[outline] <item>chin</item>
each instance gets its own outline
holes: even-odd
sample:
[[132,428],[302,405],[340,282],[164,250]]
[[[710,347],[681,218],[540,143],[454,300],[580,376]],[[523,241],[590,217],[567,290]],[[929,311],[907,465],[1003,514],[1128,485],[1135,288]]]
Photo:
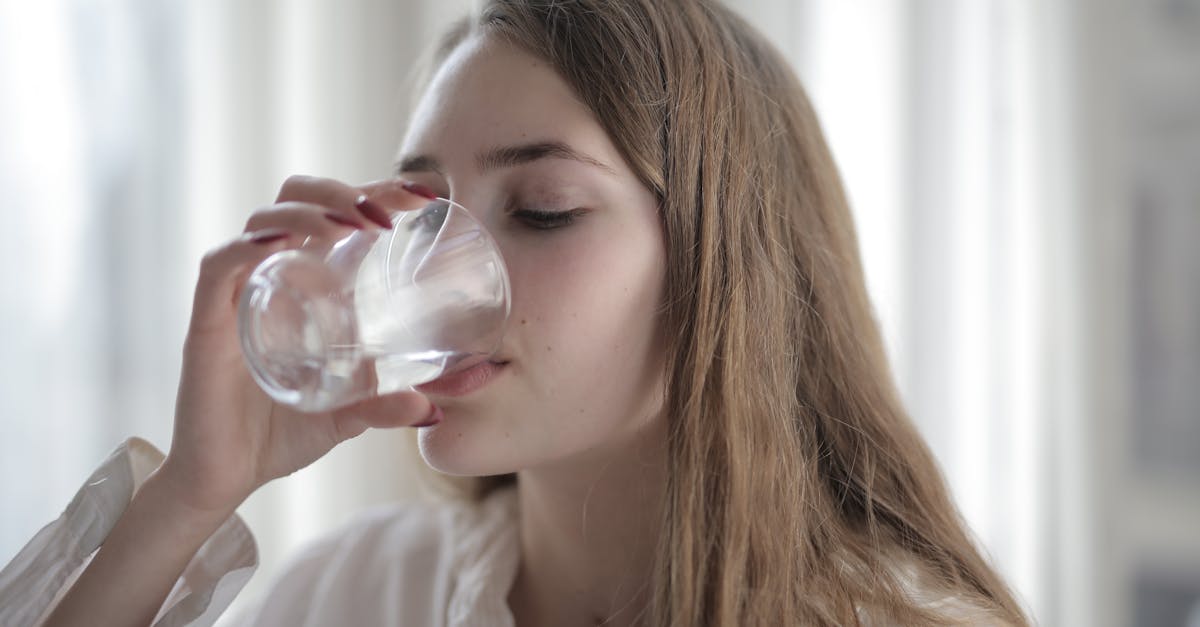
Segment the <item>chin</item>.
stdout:
[[421,428],[418,437],[419,452],[426,464],[441,473],[454,476],[483,476],[509,473],[516,471],[504,444],[506,435],[502,434],[499,438],[492,437],[470,428],[465,428],[451,420],[445,420],[438,425]]

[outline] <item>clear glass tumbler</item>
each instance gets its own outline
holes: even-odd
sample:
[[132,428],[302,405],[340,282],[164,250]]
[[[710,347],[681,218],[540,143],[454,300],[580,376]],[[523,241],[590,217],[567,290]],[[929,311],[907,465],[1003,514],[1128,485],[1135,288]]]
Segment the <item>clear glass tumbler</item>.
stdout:
[[374,396],[399,391],[475,365],[488,358],[498,347],[508,322],[510,289],[508,275],[497,246],[485,229],[463,206],[438,197],[421,208],[392,213],[392,230],[359,230],[325,250],[303,248],[283,251],[264,260],[249,277],[239,305],[239,333],[244,356],[255,381],[275,400],[304,411],[325,411]]

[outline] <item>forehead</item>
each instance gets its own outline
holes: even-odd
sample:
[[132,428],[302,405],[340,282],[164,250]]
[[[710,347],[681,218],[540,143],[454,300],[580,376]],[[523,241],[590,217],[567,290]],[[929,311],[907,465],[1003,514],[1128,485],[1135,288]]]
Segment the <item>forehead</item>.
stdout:
[[607,137],[589,109],[579,100],[570,87],[546,61],[493,37],[474,34],[457,47],[440,66],[414,112],[400,152],[437,152],[447,159],[461,149],[477,149],[481,147],[549,139],[567,142],[579,148],[611,155],[614,151]]

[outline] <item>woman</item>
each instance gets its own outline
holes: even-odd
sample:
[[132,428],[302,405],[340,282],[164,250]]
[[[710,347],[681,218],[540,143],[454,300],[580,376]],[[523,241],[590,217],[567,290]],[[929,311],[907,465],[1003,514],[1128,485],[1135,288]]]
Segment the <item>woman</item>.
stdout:
[[[432,509],[413,506],[376,511],[299,555],[249,618],[256,624],[669,625],[1026,624],[1018,604],[972,543],[930,455],[897,400],[864,285],[852,222],[836,170],[803,90],[780,56],[731,11],[710,0],[494,1],[447,34],[401,150],[400,179],[358,187],[324,179],[290,178],[275,204],[252,215],[245,235],[208,255],[202,266],[187,343],[171,452],[133,498],[98,553],[50,615],[49,624],[148,624],[160,613],[204,625],[228,603],[230,579],[196,585],[218,560],[234,508],[262,484],[306,465],[365,428],[418,425],[421,454],[430,466],[447,474],[478,477],[461,504]],[[337,239],[355,228],[387,228],[383,210],[409,193],[451,196],[474,212],[498,240],[512,278],[512,325],[496,358],[472,374],[325,414],[301,415],[272,404],[247,378],[237,346],[233,304],[248,271],[266,256],[311,237]]]

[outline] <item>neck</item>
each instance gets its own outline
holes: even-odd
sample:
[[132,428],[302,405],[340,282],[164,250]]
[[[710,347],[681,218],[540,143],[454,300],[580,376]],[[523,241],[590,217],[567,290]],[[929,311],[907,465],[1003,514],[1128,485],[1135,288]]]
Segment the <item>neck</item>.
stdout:
[[665,421],[658,418],[633,435],[630,441],[551,467],[523,470],[519,475],[521,564],[508,601],[519,626],[568,625],[616,627],[639,624],[652,594],[650,575],[657,546],[665,477]]

